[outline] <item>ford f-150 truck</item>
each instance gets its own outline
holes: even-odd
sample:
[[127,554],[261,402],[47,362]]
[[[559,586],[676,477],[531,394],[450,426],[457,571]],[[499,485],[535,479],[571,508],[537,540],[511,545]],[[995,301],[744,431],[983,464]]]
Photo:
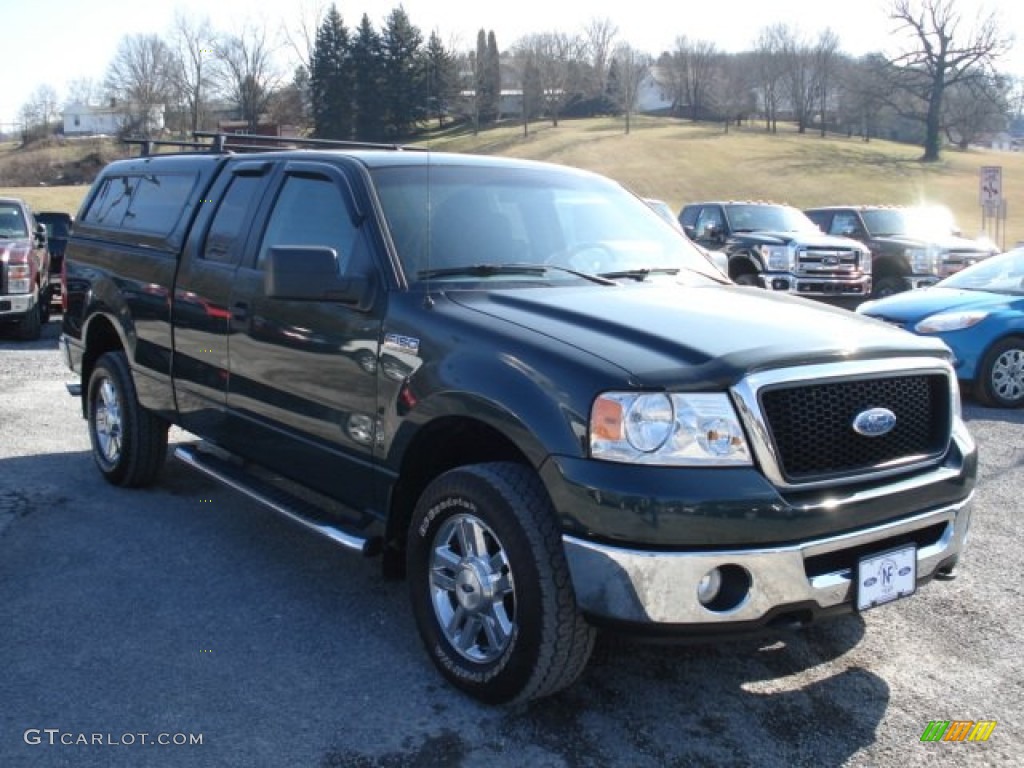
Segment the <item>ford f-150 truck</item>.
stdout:
[[894,602],[935,578],[952,576],[966,542],[977,462],[976,448],[961,418],[956,378],[944,345],[841,310],[729,283],[689,241],[618,183],[580,170],[520,160],[308,142],[309,149],[228,153],[221,137],[210,151],[156,153],[106,166],[82,204],[66,253],[66,302],[61,346],[80,393],[96,466],[108,482],[127,487],[153,484],[164,462],[170,423],[196,436],[175,448],[179,459],[357,553],[380,556],[384,573],[407,577],[412,611],[428,655],[451,684],[489,703],[546,696],[573,683],[585,667],[598,628],[690,637],[790,627]]

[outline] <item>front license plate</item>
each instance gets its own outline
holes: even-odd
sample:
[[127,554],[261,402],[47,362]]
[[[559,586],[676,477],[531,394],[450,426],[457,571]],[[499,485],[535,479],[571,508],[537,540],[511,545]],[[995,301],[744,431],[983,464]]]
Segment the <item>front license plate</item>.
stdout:
[[859,561],[857,571],[857,610],[862,611],[914,594],[916,588],[916,547],[912,545],[884,553],[863,558]]

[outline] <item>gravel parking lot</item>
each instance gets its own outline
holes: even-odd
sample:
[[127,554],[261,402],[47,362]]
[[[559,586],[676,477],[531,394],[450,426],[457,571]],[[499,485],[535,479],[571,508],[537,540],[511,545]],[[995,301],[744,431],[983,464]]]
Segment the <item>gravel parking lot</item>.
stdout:
[[[450,690],[423,653],[407,605],[404,583],[382,580],[376,562],[357,559],[171,460],[155,489],[125,492],[106,485],[93,466],[78,402],[63,389],[69,378],[57,351],[59,320],[53,320],[38,343],[0,334],[0,766],[495,766],[745,766],[840,765],[905,766],[1018,764],[1024,745],[1022,518],[1019,510],[1024,488],[1024,413],[965,407],[983,459],[970,543],[958,580],[928,585],[911,600],[786,636],[709,645],[655,646],[603,638],[581,683],[555,698],[516,708],[486,708]],[[931,720],[995,720],[999,723],[986,743],[920,743],[922,732]]]

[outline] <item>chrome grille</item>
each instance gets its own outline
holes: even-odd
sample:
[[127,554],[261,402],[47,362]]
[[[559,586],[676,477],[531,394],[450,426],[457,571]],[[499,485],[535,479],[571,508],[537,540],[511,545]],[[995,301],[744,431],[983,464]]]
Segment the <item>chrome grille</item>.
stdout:
[[[943,459],[951,439],[954,398],[957,392],[951,364],[940,359],[900,358],[876,361],[859,361],[809,366],[750,374],[732,392],[761,468],[769,480],[781,488],[805,488],[851,483],[931,465]],[[869,437],[857,433],[852,426],[858,415],[872,408],[886,408],[896,415],[896,424],[888,434]]]
[[[805,482],[872,470],[890,463],[940,456],[945,451],[950,430],[947,420],[934,418],[935,413],[948,413],[948,383],[943,375],[907,376],[781,388],[762,392],[761,398],[769,430],[777,447],[783,475],[792,482]],[[864,437],[853,430],[852,424],[858,414],[869,408],[887,408],[896,415],[896,424],[890,433],[877,437]]]
[[859,271],[860,267],[859,258],[860,252],[853,249],[845,249],[802,247],[797,250],[798,272],[817,275],[832,274],[843,275]]

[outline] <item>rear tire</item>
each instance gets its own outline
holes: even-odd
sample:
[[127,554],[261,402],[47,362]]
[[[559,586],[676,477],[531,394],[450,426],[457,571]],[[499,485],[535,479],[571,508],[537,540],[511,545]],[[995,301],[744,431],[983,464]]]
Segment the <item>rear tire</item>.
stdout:
[[451,684],[483,702],[494,704],[535,699],[555,693],[573,683],[582,672],[591,653],[596,634],[577,607],[555,514],[543,485],[531,468],[511,463],[490,463],[454,469],[433,480],[417,503],[407,536],[407,568],[412,608],[422,640],[439,671]]
[[87,415],[90,440],[94,459],[102,475],[111,484],[126,487],[142,487],[152,484],[162,468],[166,455],[169,424],[139,405],[127,358],[122,351],[104,353],[98,360],[89,379],[87,390]]
[[987,351],[978,370],[974,388],[974,393],[977,400],[986,406],[1004,408],[1018,408],[1024,405],[1024,338],[1007,338],[996,343]]

